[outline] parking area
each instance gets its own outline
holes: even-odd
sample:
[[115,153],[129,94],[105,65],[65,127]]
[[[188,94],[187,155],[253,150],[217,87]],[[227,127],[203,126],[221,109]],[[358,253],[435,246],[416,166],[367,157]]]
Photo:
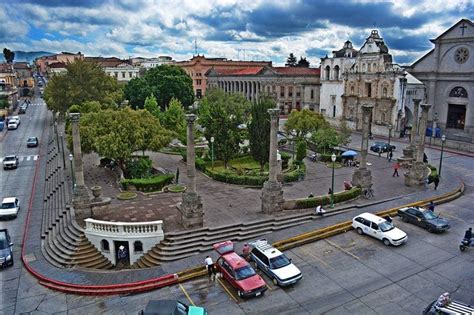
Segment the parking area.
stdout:
[[268,285],[268,289],[262,297],[247,299],[239,298],[235,290],[222,279],[213,281],[205,277],[176,286],[173,290],[175,297],[187,302],[206,307],[210,314],[295,314],[412,314],[421,313],[423,308],[445,291],[449,291],[456,300],[474,304],[474,290],[472,286],[474,279],[474,251],[460,252],[458,246],[466,228],[473,225],[474,219],[468,205],[455,207],[450,204],[437,207],[435,212],[448,219],[452,227],[448,232],[440,234],[432,234],[417,226],[402,222],[400,218],[394,218],[394,224],[408,234],[408,242],[400,247],[385,246],[382,242],[368,236],[360,236],[354,231],[293,249],[286,253],[303,272],[304,278],[296,285],[284,288],[276,287],[270,279],[258,271]]

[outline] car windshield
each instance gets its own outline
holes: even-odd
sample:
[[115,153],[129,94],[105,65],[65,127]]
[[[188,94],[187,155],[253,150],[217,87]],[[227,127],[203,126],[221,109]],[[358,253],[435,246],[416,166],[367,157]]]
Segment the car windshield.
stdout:
[[288,258],[284,255],[281,255],[270,259],[270,264],[272,268],[272,269],[276,269],[284,267],[290,264],[290,262]]
[[386,232],[391,230],[395,228],[394,227],[393,224],[387,221],[383,222],[378,224],[379,227],[382,232]]
[[32,137],[33,138],[28,138],[27,142],[36,142],[36,138]]
[[431,211],[427,211],[423,212],[423,214],[426,220],[430,220],[438,218],[438,216]]
[[15,204],[13,203],[2,203],[2,207],[0,208],[5,209],[10,209],[15,208]]
[[240,268],[236,270],[236,280],[242,280],[250,277],[256,274],[255,273],[254,269],[251,266],[247,265],[247,266]]
[[13,156],[8,156],[4,158],[4,161],[11,161],[15,160],[15,157]]

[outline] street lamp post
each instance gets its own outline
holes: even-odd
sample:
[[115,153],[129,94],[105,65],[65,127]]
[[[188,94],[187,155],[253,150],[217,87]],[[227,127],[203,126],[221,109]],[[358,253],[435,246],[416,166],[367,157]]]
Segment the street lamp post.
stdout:
[[334,206],[334,173],[336,157],[335,153],[334,152],[331,156],[332,166],[332,176],[331,193],[330,199],[331,203],[331,208],[335,207]]
[[442,140],[441,145],[441,149],[440,160],[439,167],[438,176],[441,177],[441,172],[443,156],[444,149],[444,145],[446,138],[446,136],[444,135],[442,135],[441,140]]
[[388,144],[387,159],[389,159],[391,148],[391,138],[392,128],[393,128],[392,124],[389,124],[388,129],[389,130],[388,137]]
[[73,155],[71,154],[69,154],[70,166],[71,170],[72,184],[72,191],[74,194],[75,188],[75,176],[73,166]]
[[212,169],[214,169],[214,144],[215,138],[213,137],[210,138],[211,146],[211,161]]

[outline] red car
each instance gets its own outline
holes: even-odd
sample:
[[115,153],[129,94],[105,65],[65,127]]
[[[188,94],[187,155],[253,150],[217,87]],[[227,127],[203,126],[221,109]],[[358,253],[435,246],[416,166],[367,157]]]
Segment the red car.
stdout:
[[234,252],[233,242],[229,241],[219,243],[212,246],[220,255],[216,263],[216,268],[222,275],[237,291],[239,297],[249,297],[258,296],[267,290],[266,282],[260,277],[246,260]]

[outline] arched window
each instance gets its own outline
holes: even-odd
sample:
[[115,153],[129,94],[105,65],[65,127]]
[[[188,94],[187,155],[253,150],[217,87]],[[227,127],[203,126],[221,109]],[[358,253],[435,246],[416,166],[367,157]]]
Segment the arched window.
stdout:
[[366,71],[371,72],[371,65],[369,62],[368,66],[368,70]]
[[334,78],[335,80],[339,80],[339,71],[340,73],[339,69],[340,69],[338,65],[337,64],[334,68]]
[[449,95],[449,97],[455,97],[468,98],[468,95],[466,90],[462,87],[456,87],[452,89]]
[[376,63],[373,63],[372,67],[374,72],[377,72],[377,67]]
[[382,91],[382,95],[383,97],[387,97],[387,87],[383,86]]
[[109,252],[110,250],[109,246],[109,242],[107,240],[103,239],[101,241],[101,251],[105,252]]
[[385,123],[385,117],[386,119],[385,113],[381,113],[381,117],[380,115],[381,119],[382,124],[384,121]]
[[143,252],[143,246],[141,241],[135,241],[134,244],[134,251],[135,253],[139,252]]
[[354,86],[351,86],[350,91],[352,96],[353,94],[354,96]]
[[325,67],[325,78],[326,80],[330,80],[330,69],[329,65]]

